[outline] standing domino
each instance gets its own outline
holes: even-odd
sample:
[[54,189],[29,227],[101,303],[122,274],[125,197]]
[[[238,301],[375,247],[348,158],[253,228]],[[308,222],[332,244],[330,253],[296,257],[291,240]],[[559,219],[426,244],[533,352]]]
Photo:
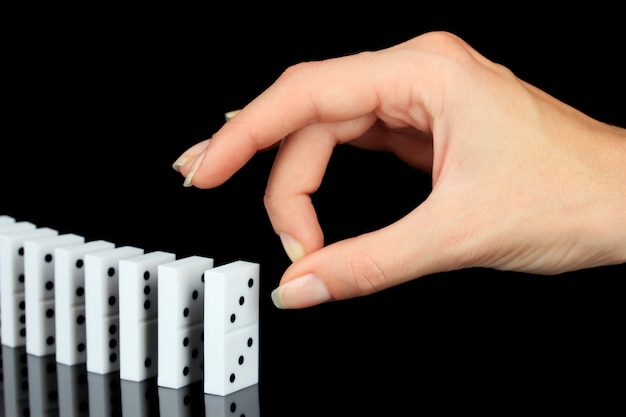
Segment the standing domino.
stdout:
[[12,217],[7,215],[0,215],[0,225],[11,223],[12,223],[16,221],[15,218]]
[[84,258],[85,254],[114,249],[114,243],[102,240],[96,240],[77,245],[55,248],[55,326],[57,335],[56,354],[56,361],[69,366],[86,362],[85,296],[85,277]]
[[40,239],[28,240],[24,242],[25,282],[26,320],[28,324],[28,331],[26,339],[26,350],[29,355],[43,356],[55,353],[56,347],[55,316],[55,260],[54,251],[58,247],[83,243],[84,237],[74,234],[63,234]]
[[167,252],[156,251],[133,258],[121,260],[119,264],[119,317],[120,339],[120,379],[139,382],[157,375],[158,365],[158,265],[175,261],[175,254]]
[[108,250],[85,254],[85,292],[86,300],[85,304],[86,322],[87,354],[86,368],[89,373],[106,374],[119,370],[119,260],[130,258],[143,254],[143,250],[129,245]]
[[204,356],[204,393],[224,396],[258,383],[259,349],[259,264],[241,260],[207,270],[205,274],[205,290],[204,327],[205,331]]
[[158,286],[159,290],[158,313],[158,349],[159,355],[157,386],[177,389],[202,380],[203,352],[203,324],[204,272],[213,267],[213,259],[200,256],[191,256],[158,266]]
[[[18,222],[12,217],[4,215],[5,216],[0,216],[0,234],[14,230],[35,229],[36,226],[32,223],[24,221]],[[0,289],[2,286],[1,282],[2,280],[2,266],[0,265]],[[0,255],[0,264],[2,260],[2,258]]]
[[8,231],[0,234],[0,305],[3,324],[1,331],[1,339],[3,345],[11,347],[26,346],[26,304],[24,290],[25,277],[24,242],[33,239],[54,236],[59,233],[53,229],[44,227],[38,228]]

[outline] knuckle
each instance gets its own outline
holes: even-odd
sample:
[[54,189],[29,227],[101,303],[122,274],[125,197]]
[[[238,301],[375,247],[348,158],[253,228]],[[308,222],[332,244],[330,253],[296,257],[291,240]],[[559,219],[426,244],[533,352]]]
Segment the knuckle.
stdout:
[[389,282],[384,270],[372,255],[365,252],[361,252],[350,260],[349,265],[350,281],[354,292],[363,295],[377,292],[387,287]]

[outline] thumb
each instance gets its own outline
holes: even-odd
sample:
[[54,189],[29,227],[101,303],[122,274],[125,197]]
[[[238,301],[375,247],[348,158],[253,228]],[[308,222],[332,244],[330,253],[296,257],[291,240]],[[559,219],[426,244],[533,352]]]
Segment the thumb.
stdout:
[[422,276],[444,270],[456,269],[461,266],[459,252],[451,242],[455,241],[455,229],[451,222],[441,221],[441,213],[433,213],[425,202],[405,217],[384,228],[334,243],[302,257],[290,265],[284,273],[279,286],[272,293],[272,299],[277,308],[288,309],[305,308],[331,301],[351,298],[371,294]]

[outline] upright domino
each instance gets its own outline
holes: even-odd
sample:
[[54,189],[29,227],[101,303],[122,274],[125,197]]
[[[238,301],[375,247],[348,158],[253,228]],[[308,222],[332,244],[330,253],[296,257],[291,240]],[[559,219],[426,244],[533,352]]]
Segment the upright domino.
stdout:
[[86,254],[114,249],[114,244],[104,240],[96,240],[80,244],[55,248],[55,327],[57,336],[56,351],[56,361],[69,366],[86,363],[85,289],[85,275],[84,258]]
[[[18,222],[12,217],[5,215],[0,216],[0,234],[11,231],[16,230],[33,229],[36,227],[35,224],[26,221]],[[2,272],[2,266],[0,265],[0,288],[1,290]],[[0,255],[0,264],[2,263],[2,258]],[[0,301],[1,303],[1,296]],[[1,336],[1,329],[0,334]]]
[[158,270],[159,277],[158,282],[159,298],[158,303],[158,347],[159,357],[167,360],[158,360],[158,369],[157,384],[161,387],[177,389],[202,380],[204,319],[203,315],[204,281],[204,273],[213,267],[214,259],[200,256],[191,256],[164,264],[159,265]]
[[87,355],[86,367],[89,373],[106,374],[119,370],[119,260],[130,258],[143,254],[143,249],[131,246],[123,246],[112,249],[93,253],[85,254],[85,292],[86,300],[85,305],[86,321]]
[[7,215],[0,215],[0,225],[5,224],[11,223],[16,221],[16,219],[11,216]]
[[260,269],[259,264],[240,260],[205,271],[204,344],[204,393],[224,396],[258,383],[259,349],[259,287]]
[[3,323],[1,330],[1,336],[2,344],[9,347],[26,346],[26,303],[24,291],[25,276],[24,241],[57,235],[57,231],[50,228],[43,227],[41,228],[29,228],[4,232],[0,236],[0,311]]
[[124,259],[119,262],[119,317],[120,339],[120,379],[139,382],[157,375],[158,366],[158,266],[175,260],[175,254],[161,251],[155,251],[132,258]]
[[24,265],[26,280],[24,285],[26,306],[26,321],[29,325],[26,340],[26,350],[29,355],[43,356],[55,353],[56,347],[55,316],[55,259],[54,252],[57,247],[84,243],[84,237],[74,234],[64,234],[24,241]]

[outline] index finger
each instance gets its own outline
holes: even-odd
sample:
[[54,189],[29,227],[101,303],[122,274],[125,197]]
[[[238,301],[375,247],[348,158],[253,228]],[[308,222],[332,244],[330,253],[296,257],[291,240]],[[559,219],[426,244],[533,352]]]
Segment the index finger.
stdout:
[[471,48],[457,37],[449,34],[433,33],[422,35],[400,44],[382,50],[293,65],[283,72],[275,82],[240,111],[235,118],[222,126],[212,137],[205,152],[200,153],[192,168],[193,185],[200,188],[210,188],[222,184],[238,170],[258,151],[270,147],[297,130],[316,122],[342,122],[361,118],[373,112],[387,123],[402,126],[413,126],[424,132],[431,132],[437,115],[441,115],[445,92],[454,91],[454,87],[447,86],[446,68],[459,69],[447,56],[453,49],[465,59],[476,59]]
[[376,89],[364,84],[363,80],[373,80],[377,69],[360,61],[373,59],[365,54],[360,54],[343,58],[297,64],[289,68],[266,90],[242,109],[213,135],[201,162],[197,167],[192,180],[193,185],[200,188],[211,188],[223,183],[245,164],[258,151],[272,146],[293,132],[318,121],[338,121],[354,119],[374,111],[378,103]]

